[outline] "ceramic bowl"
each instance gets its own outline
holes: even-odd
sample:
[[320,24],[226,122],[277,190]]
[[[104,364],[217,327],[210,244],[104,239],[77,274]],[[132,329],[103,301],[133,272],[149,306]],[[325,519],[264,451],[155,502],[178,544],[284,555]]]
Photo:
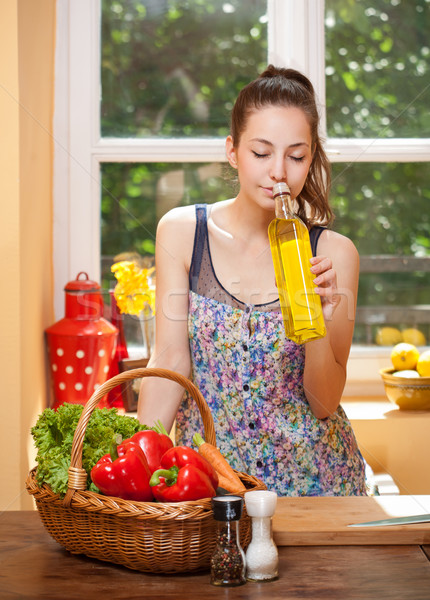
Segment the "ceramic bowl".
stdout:
[[406,410],[430,410],[430,377],[423,377],[409,378],[397,377],[392,374],[396,371],[391,368],[385,368],[380,370],[380,374],[383,380],[386,394],[389,400],[395,404],[401,409]]

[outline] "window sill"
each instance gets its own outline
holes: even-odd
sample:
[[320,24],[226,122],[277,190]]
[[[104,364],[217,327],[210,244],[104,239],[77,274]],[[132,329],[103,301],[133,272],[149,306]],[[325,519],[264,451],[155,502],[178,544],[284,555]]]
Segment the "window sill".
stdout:
[[399,412],[399,409],[384,396],[374,395],[370,396],[354,396],[344,397],[342,400],[342,406],[349,419],[360,420],[369,420],[389,418],[391,412]]

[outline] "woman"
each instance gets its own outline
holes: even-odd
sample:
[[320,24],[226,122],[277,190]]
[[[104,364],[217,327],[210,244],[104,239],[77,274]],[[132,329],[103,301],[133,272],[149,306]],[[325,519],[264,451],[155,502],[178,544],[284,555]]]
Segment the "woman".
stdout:
[[[177,207],[159,221],[156,244],[157,295],[156,308],[156,342],[149,366],[168,368],[191,377],[209,404],[215,423],[218,447],[234,468],[257,476],[280,495],[366,495],[363,461],[349,423],[340,405],[346,377],[346,365],[352,339],[358,282],[359,258],[352,241],[324,227],[333,219],[328,201],[329,165],[318,135],[318,114],[313,87],[307,78],[295,70],[270,67],[240,92],[232,112],[231,132],[226,141],[227,159],[238,175],[240,187],[237,197],[208,206]],[[297,205],[299,214],[309,229],[314,253],[310,267],[322,305],[328,335],[301,347],[285,337],[268,238],[268,225],[274,217],[273,184],[285,180]],[[191,444],[193,432],[202,430],[196,407],[177,384],[156,378],[143,379],[138,412],[140,421],[149,424],[160,418],[168,430],[177,417],[177,443]]]

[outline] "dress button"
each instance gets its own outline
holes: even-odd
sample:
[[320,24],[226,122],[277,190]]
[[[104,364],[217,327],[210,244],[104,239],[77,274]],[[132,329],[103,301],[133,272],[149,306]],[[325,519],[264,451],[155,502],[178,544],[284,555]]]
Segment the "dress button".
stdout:
[[250,390],[249,389],[249,385],[248,384],[244,384],[243,386],[243,390],[246,391]]
[[247,344],[243,344],[243,349],[245,352],[248,351],[248,346]]
[[255,429],[255,425],[254,422],[250,422],[249,424],[249,428],[253,430]]
[[259,459],[256,463],[256,465],[259,469],[260,468],[264,465],[263,464]]

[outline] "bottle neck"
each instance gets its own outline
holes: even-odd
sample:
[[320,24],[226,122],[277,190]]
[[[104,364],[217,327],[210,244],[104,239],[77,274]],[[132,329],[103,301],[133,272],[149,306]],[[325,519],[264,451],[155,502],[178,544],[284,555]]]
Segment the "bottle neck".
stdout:
[[275,212],[276,218],[281,219],[293,218],[294,216],[291,207],[291,195],[284,193],[276,196],[275,199]]

